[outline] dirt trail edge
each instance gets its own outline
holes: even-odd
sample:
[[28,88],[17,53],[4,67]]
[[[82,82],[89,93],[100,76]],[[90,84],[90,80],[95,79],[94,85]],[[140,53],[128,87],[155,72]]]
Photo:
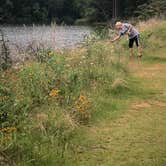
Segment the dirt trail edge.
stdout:
[[165,88],[166,80],[166,63],[161,62],[152,63],[139,61],[136,60],[129,62],[129,68],[133,75],[144,81],[143,84],[148,89],[152,89],[158,91],[158,93],[154,94],[153,97],[144,99],[132,100],[127,111],[114,121],[107,122],[103,122],[94,127],[90,127],[88,134],[90,139],[89,144],[87,148],[84,153],[79,156],[80,161],[79,165],[110,166],[165,166],[166,164],[166,86]]

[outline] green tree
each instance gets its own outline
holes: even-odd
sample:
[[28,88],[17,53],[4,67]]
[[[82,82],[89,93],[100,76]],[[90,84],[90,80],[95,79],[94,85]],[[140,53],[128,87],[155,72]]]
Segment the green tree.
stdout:
[[138,6],[136,12],[135,10],[135,15],[141,19],[148,19],[155,16],[160,17],[164,16],[165,18],[166,14],[166,1],[164,0],[152,0],[148,1],[148,3],[144,3],[144,4]]
[[[78,19],[84,19],[90,22],[104,22],[112,19],[113,9],[113,0],[0,0],[0,23],[29,23],[27,24],[36,23],[50,23],[51,21],[55,21],[59,24],[63,22],[63,23],[68,24],[72,24]],[[116,0],[117,4],[118,17],[123,18],[138,17],[143,19],[147,19],[151,17],[156,16],[160,17],[166,15],[166,0]]]

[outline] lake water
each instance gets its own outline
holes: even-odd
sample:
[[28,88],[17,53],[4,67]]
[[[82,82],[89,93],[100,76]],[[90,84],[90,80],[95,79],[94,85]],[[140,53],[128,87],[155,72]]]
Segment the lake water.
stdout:
[[0,27],[3,31],[7,40],[9,40],[9,44],[14,46],[25,47],[29,45],[29,44],[38,43],[48,46],[56,48],[66,48],[73,47],[78,44],[82,42],[83,42],[85,36],[89,35],[91,31],[91,29],[90,27],[82,26],[14,26],[10,27],[8,26],[4,27],[0,26]]

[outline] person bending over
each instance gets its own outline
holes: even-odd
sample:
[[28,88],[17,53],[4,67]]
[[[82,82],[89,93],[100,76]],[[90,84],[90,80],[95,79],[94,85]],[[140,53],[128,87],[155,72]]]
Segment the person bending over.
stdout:
[[138,49],[138,53],[137,57],[142,57],[140,43],[139,38],[140,34],[137,29],[134,28],[131,24],[118,22],[115,24],[115,28],[118,30],[119,34],[119,35],[112,40],[110,41],[113,42],[114,42],[120,39],[123,35],[127,34],[129,39],[129,43],[130,55],[131,59],[133,56],[133,47],[134,41]]

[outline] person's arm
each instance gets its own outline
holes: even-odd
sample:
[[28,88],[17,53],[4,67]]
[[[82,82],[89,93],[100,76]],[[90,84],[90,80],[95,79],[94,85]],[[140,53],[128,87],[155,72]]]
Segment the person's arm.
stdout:
[[120,39],[121,37],[121,35],[119,35],[112,40],[110,41],[113,42],[114,42]]

